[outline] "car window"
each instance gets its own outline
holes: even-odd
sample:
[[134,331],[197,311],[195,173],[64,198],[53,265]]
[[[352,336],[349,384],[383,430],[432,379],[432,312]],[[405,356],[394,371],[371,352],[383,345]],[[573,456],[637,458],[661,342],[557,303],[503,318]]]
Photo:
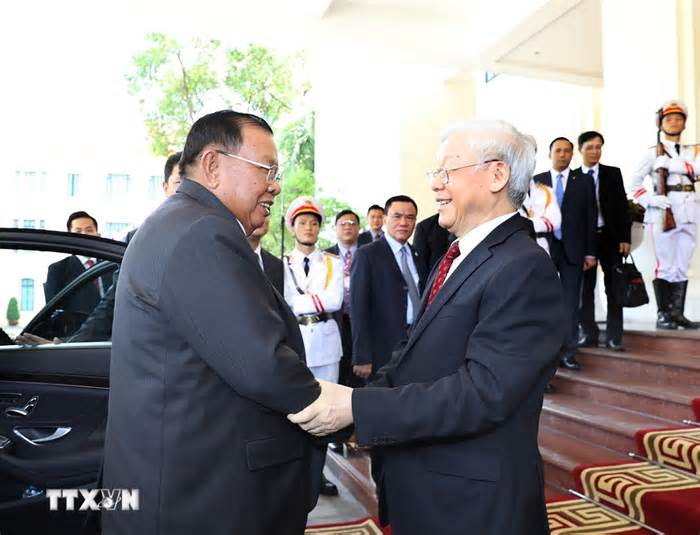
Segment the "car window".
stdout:
[[[1,249],[0,254],[0,310],[3,314],[0,318],[0,327],[12,341],[17,335],[26,332],[50,341],[57,338],[67,342],[81,329],[96,311],[101,302],[108,296],[118,265],[101,259],[45,251]],[[109,328],[95,329],[91,339],[81,341],[103,341],[111,339],[111,310],[108,310]]]

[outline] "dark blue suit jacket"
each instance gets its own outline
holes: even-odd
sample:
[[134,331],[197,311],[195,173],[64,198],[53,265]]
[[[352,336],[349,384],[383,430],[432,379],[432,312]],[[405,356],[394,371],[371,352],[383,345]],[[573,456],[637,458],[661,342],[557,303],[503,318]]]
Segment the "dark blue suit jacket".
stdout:
[[[597,226],[597,211],[593,181],[590,176],[571,170],[568,179],[561,208],[562,222],[562,242],[568,263],[582,265],[585,256],[597,256],[596,230]],[[554,188],[550,170],[533,176],[534,181]]]
[[[351,298],[353,342],[353,365],[373,364],[373,373],[389,361],[392,352],[398,343],[407,337],[406,326],[407,288],[390,246],[385,237],[357,249],[352,265],[350,286]],[[419,275],[419,290],[421,293],[427,273],[412,247],[414,254],[414,262]]]
[[380,485],[380,513],[384,521],[389,520],[396,534],[487,535],[543,535],[548,533],[544,495],[542,465],[537,444],[538,425],[545,386],[553,374],[564,337],[562,288],[549,256],[530,238],[524,218],[515,215],[494,229],[459,265],[430,305],[419,317],[405,346],[367,387],[354,390],[352,402],[356,434],[359,445],[380,447],[383,470]]

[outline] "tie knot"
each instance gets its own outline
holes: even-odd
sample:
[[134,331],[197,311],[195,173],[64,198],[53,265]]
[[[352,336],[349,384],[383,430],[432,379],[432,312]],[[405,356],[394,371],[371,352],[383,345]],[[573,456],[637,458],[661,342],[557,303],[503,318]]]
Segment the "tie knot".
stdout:
[[96,262],[92,259],[88,259],[86,262],[86,266],[89,268],[93,267],[95,263]]
[[446,254],[446,259],[450,260],[448,261],[452,261],[455,259],[460,256],[461,252],[459,246],[459,241],[455,240],[451,245],[448,250]]
[[347,252],[346,250],[345,257],[346,259],[350,259],[352,255],[351,253],[352,252],[348,250]]
[[563,175],[562,173],[558,173],[556,178],[559,180],[562,180],[563,179]]
[[594,171],[593,169],[589,169],[587,172],[588,175],[592,177],[593,175],[594,177]]

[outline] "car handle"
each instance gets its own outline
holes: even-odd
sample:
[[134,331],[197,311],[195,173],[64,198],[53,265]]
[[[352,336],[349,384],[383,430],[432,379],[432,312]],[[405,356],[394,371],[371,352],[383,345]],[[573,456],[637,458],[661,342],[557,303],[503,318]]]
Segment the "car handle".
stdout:
[[23,433],[23,429],[14,429],[13,431],[16,436],[33,446],[39,446],[45,443],[56,441],[71,432],[72,428],[70,427],[56,427],[51,434],[43,437],[35,438],[29,438]]
[[36,406],[38,402],[38,396],[32,396],[23,407],[10,407],[5,409],[4,414],[9,417],[19,418],[20,417],[27,417],[33,411]]

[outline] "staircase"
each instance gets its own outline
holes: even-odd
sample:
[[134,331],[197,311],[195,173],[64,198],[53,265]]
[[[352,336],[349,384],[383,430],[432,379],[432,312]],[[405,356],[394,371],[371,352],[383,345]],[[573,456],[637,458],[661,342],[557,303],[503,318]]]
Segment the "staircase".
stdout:
[[627,452],[637,452],[634,435],[638,430],[683,427],[683,420],[698,420],[700,415],[693,413],[692,402],[700,397],[700,333],[691,331],[627,331],[624,340],[627,350],[623,352],[614,352],[597,348],[581,348],[578,357],[583,369],[576,371],[559,369],[553,381],[555,392],[545,396],[540,423],[539,445],[545,468],[545,490],[548,498],[559,496],[567,489],[577,488],[573,469],[580,465],[630,462]]

